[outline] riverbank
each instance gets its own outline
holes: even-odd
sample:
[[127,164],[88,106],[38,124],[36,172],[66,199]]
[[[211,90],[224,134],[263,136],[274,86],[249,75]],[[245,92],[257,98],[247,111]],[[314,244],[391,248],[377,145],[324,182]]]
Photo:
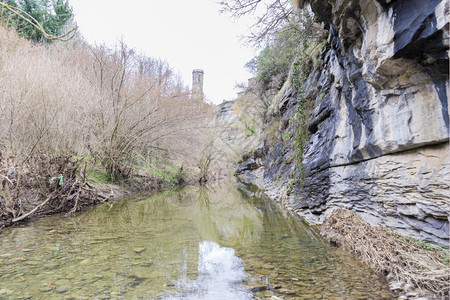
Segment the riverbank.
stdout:
[[362,261],[368,264],[374,271],[388,279],[390,291],[400,299],[448,299],[449,295],[450,255],[448,250],[422,241],[397,234],[387,228],[373,226],[361,219],[355,212],[339,208],[330,213],[325,219],[320,220],[313,215],[308,214],[303,211],[299,213],[295,210],[295,204],[290,203],[285,191],[278,188],[272,183],[263,181],[261,177],[253,176],[251,172],[247,172],[246,177],[252,180],[246,184],[241,183],[241,188],[249,195],[259,196],[264,195],[276,203],[283,209],[299,216],[309,224],[318,225],[320,234],[323,238],[340,248],[355,255]]
[[102,172],[97,165],[93,167],[91,163],[87,163],[85,158],[72,155],[49,156],[43,154],[26,158],[10,156],[5,158],[0,155],[0,230],[6,227],[25,222],[41,217],[61,213],[70,216],[86,207],[106,202],[128,194],[160,189],[171,186],[191,183],[192,181],[184,176],[179,170],[174,174],[168,175],[159,171],[139,172],[120,181],[111,182],[101,176]]
[[450,275],[449,261],[450,257],[449,252],[425,242],[399,235],[386,228],[372,226],[363,220],[353,211],[338,208],[331,213],[320,227],[320,235],[332,243],[356,255],[378,273],[385,275],[390,282],[390,288],[394,293],[398,293],[401,299],[415,299],[421,297],[432,299],[448,299]]

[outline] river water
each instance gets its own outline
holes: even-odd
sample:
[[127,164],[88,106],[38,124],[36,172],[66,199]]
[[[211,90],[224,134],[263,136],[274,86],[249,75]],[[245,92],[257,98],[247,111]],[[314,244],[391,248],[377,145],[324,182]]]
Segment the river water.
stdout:
[[0,233],[0,299],[247,299],[392,299],[387,283],[359,261],[322,240],[314,229],[279,209],[268,200],[245,197],[232,183],[215,187],[189,187],[165,191],[150,195],[122,199],[91,208],[76,217],[66,218],[55,216],[44,218],[22,226],[9,228]]

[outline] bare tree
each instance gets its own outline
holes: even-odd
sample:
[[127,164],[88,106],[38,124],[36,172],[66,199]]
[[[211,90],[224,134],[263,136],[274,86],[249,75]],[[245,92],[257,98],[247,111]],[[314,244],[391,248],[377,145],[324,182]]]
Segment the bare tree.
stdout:
[[303,7],[304,1],[300,0],[292,1],[294,0],[233,0],[229,1],[222,0],[218,3],[221,5],[221,12],[229,14],[234,18],[239,18],[248,15],[256,15],[256,22],[251,28],[251,32],[246,38],[247,42],[252,45],[258,47],[270,40],[274,33],[286,28],[288,24],[296,24],[296,10]]
[[112,179],[129,176],[138,156],[140,160],[146,160],[158,151],[166,153],[180,152],[176,144],[182,144],[184,149],[194,140],[198,129],[205,126],[205,120],[212,117],[211,107],[199,99],[189,99],[187,89],[165,61],[150,58],[137,54],[121,42],[116,49],[112,51],[102,47],[91,47],[90,51],[93,58],[92,69],[87,75],[90,81],[98,90],[100,94],[100,100],[97,106],[91,110],[93,120],[97,122],[93,127],[92,134],[93,139],[89,140],[89,149],[93,157],[98,157]]

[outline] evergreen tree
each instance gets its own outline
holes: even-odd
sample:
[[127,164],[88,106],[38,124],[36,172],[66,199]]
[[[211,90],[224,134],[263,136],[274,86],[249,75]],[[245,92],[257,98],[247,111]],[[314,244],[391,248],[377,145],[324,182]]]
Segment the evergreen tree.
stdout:
[[[55,36],[60,35],[64,26],[72,17],[73,15],[72,9],[67,0],[7,0],[6,3],[11,6],[19,8],[32,17],[31,22],[38,22],[48,34]],[[42,42],[46,41],[42,32],[25,20],[9,12],[4,12],[2,16],[3,22],[8,26],[15,27],[20,35],[30,39],[35,42]]]

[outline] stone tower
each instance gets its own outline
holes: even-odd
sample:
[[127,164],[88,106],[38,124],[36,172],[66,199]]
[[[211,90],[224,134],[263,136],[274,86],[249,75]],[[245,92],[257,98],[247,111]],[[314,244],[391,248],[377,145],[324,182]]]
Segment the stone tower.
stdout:
[[202,97],[203,97],[203,81],[204,71],[200,69],[194,69],[192,73],[192,92],[193,96]]

